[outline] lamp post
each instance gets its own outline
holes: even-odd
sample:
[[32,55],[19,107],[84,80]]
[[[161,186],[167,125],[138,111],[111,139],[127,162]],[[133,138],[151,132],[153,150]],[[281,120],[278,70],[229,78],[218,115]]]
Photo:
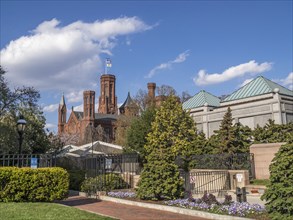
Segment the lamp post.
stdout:
[[19,119],[17,122],[17,129],[19,136],[19,156],[22,152],[22,149],[23,135],[25,128],[27,122],[26,121],[22,115],[21,116],[20,114]]

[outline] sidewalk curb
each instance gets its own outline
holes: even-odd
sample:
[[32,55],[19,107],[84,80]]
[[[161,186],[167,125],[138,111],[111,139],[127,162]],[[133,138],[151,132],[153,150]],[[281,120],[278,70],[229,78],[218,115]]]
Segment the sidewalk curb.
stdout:
[[154,209],[164,211],[172,212],[174,213],[187,215],[211,219],[222,220],[254,220],[252,219],[247,218],[232,216],[215,214],[196,210],[192,210],[173,206],[161,205],[146,203],[133,201],[120,199],[107,196],[99,196],[98,198],[102,200],[107,201],[123,204],[128,205],[138,206],[141,207]]

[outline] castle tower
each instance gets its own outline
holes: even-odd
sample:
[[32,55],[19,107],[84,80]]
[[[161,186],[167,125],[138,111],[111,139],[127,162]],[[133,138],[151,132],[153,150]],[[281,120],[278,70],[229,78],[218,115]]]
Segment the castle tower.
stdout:
[[114,75],[109,74],[105,74],[101,76],[100,80],[101,86],[100,85],[101,90],[100,92],[99,103],[98,112],[104,114],[117,114],[117,99],[115,91],[116,84],[115,86],[116,80],[116,79]]
[[148,92],[148,97],[151,99],[155,99],[155,95],[156,83],[149,83],[147,84]]
[[67,110],[65,102],[64,94],[63,94],[60,101],[58,111],[58,133],[59,135],[65,132],[64,128],[66,123],[66,114]]
[[93,91],[84,91],[83,94],[83,121],[84,121],[86,125],[90,123],[93,125],[94,125],[95,113],[95,92]]
[[147,104],[148,108],[150,106],[152,106],[156,104],[155,98],[156,100],[155,93],[156,87],[156,83],[148,83],[147,85],[148,91]]

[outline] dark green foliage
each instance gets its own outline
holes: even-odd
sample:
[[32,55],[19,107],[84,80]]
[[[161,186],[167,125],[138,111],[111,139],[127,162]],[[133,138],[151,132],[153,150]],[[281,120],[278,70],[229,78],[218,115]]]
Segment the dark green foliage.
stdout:
[[230,205],[232,202],[232,196],[231,195],[227,195],[226,193],[224,200],[223,205]]
[[212,194],[208,194],[205,190],[204,194],[201,199],[201,202],[203,202],[209,205],[213,204],[217,204],[218,205],[219,203],[216,198],[217,197]]
[[235,147],[233,141],[234,143],[235,138],[234,131],[232,123],[232,113],[230,107],[228,107],[227,112],[226,112],[220,125],[220,129],[216,131],[215,132],[219,142],[218,143],[218,148],[216,153],[234,153],[235,151]]
[[143,163],[145,162],[146,152],[144,147],[146,143],[147,134],[151,131],[151,124],[154,120],[156,111],[154,107],[149,107],[142,113],[141,117],[135,118],[132,122],[128,130],[127,131],[127,135],[126,148],[123,150],[128,153],[130,152],[134,152],[139,153],[143,161]]
[[146,164],[142,173],[140,177],[140,181],[138,185],[138,189],[137,194],[138,198],[142,199],[153,200],[170,199],[174,199],[179,198],[183,196],[183,179],[181,179],[179,175],[178,166],[171,162],[169,163],[163,160],[155,160],[150,163]]
[[206,144],[206,153],[220,154],[225,153],[231,154],[240,153],[249,153],[249,147],[252,142],[252,137],[251,130],[248,126],[244,126],[240,123],[232,124],[232,112],[229,106],[228,109],[222,120],[219,130],[215,131],[215,134],[210,137]]
[[254,143],[272,143],[283,142],[292,143],[293,141],[293,122],[288,123],[283,125],[275,124],[274,120],[268,120],[268,123],[263,127],[257,126],[253,133],[254,139]]
[[184,159],[183,168],[188,170],[191,157],[190,156],[199,152],[198,139],[196,132],[196,127],[194,121],[189,115],[189,113],[183,110],[181,105],[176,97],[170,96],[157,111],[154,122],[152,124],[151,132],[148,134],[147,141],[145,148],[147,154],[146,158],[147,162],[144,167],[139,184],[138,193],[138,197],[142,199],[174,199],[183,195],[183,180],[179,178],[179,172],[178,167],[174,162],[178,155]]
[[268,185],[267,184],[267,189],[261,199],[267,200],[266,207],[272,219],[292,219],[293,213],[293,144],[287,144],[281,146],[278,152],[274,158],[270,167],[270,181]]
[[69,180],[69,175],[64,169],[60,168],[41,168],[35,169],[27,168],[5,167],[0,167],[0,201],[9,202],[47,202],[57,200],[61,200],[66,198],[68,192]]
[[83,182],[81,186],[81,191],[90,194],[94,193],[98,191],[104,191],[108,192],[115,189],[124,189],[128,187],[128,185],[124,180],[119,174],[109,173],[110,174],[105,174],[99,175],[95,177],[88,178],[85,180]]
[[247,126],[243,126],[241,123],[237,123],[233,125],[234,133],[234,139],[233,143],[235,151],[232,153],[249,153],[249,147],[252,143],[252,133],[251,129]]
[[83,170],[68,170],[69,176],[69,189],[74,190],[75,190],[79,191],[81,188],[81,186],[83,182],[85,179],[85,171]]

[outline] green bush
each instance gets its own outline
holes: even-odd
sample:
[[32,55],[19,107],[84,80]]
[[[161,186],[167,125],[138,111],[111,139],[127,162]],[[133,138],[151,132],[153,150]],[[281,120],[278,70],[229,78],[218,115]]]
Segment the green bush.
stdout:
[[65,199],[68,193],[69,177],[67,171],[61,168],[42,168],[34,169],[28,168],[6,167],[0,167],[0,201],[7,202],[47,202],[56,200],[60,200]]
[[293,213],[293,144],[287,144],[281,146],[278,152],[274,158],[270,166],[270,181],[268,185],[267,184],[267,189],[261,199],[267,200],[266,207],[272,219],[292,219]]
[[74,190],[80,191],[79,190],[81,189],[81,185],[85,179],[85,171],[81,170],[67,170],[69,174],[69,189]]
[[105,191],[107,192],[116,189],[122,189],[127,188],[128,185],[127,184],[120,175],[111,173],[107,174],[105,174],[99,175],[93,178],[92,177],[87,179],[82,183],[81,187],[81,191],[90,194],[94,193],[97,191]]

